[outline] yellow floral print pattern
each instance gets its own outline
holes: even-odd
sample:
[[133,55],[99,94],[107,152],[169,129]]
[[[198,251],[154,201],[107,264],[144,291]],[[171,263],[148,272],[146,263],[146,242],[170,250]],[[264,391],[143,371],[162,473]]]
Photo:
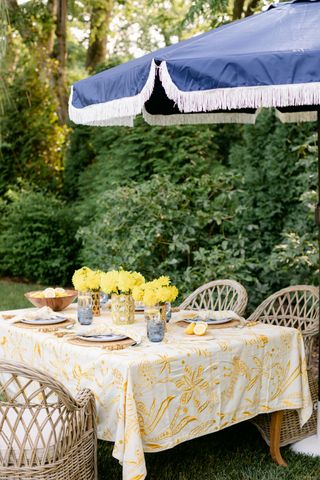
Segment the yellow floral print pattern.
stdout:
[[[34,330],[18,328],[0,318],[0,357],[25,362],[42,369],[61,381],[74,394],[86,386],[94,392],[97,403],[98,435],[100,439],[114,442],[113,456],[122,463],[124,480],[143,480],[146,475],[144,452],[154,452],[170,448],[184,441],[216,431],[264,412],[270,412],[283,409],[298,409],[302,424],[311,416],[312,404],[308,385],[304,349],[301,335],[297,330],[258,324],[250,328],[213,330],[210,334],[211,339],[188,339],[179,325],[169,325],[165,340],[160,344],[151,344],[146,338],[144,319],[139,317],[133,325],[127,325],[128,331],[143,336],[142,344],[119,351],[105,351],[96,346],[89,348],[69,344],[66,337],[59,338],[52,333],[42,333]],[[109,316],[104,314],[94,323],[110,323]],[[75,311],[70,306],[69,315],[75,315]]]

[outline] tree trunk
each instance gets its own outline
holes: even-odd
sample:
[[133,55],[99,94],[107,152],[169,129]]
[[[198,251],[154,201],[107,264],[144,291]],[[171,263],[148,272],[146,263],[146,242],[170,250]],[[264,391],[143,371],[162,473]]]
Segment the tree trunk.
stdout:
[[60,123],[63,124],[66,122],[68,114],[67,103],[68,105],[68,100],[66,86],[66,71],[67,49],[66,41],[67,29],[67,6],[68,0],[58,0],[56,31],[57,44],[56,47],[55,57],[57,61],[56,80],[56,87],[59,104],[58,113]]
[[47,7],[51,22],[51,27],[48,34],[46,48],[49,55],[52,55],[54,47],[55,31],[55,26],[57,21],[58,5],[58,0],[48,0]]
[[235,20],[240,19],[242,15],[244,8],[244,6],[245,0],[234,0],[233,13],[232,19]]
[[105,60],[107,52],[107,35],[108,35],[113,5],[113,0],[94,0],[91,16],[90,25],[89,47],[88,47],[86,59],[86,66],[89,70],[93,70],[94,68]]
[[245,15],[245,17],[251,16],[252,15],[259,4],[260,2],[260,0],[251,0],[251,1],[248,6]]

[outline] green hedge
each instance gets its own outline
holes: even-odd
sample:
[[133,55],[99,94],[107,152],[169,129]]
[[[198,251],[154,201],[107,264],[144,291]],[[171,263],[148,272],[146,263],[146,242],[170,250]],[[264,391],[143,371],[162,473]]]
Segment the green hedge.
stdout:
[[65,285],[70,284],[71,275],[75,265],[75,257],[77,250],[77,243],[75,239],[75,232],[77,228],[72,210],[62,202],[49,193],[22,191],[24,192],[12,192],[7,196],[7,200],[0,203],[0,273],[36,281],[45,284],[58,284]]

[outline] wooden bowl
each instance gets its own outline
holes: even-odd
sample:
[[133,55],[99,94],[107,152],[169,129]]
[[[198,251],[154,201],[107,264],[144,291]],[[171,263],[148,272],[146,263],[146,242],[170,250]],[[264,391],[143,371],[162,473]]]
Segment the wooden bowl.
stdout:
[[42,290],[40,291],[31,291],[24,294],[27,299],[36,307],[40,308],[46,306],[50,307],[54,311],[61,311],[70,305],[77,296],[77,291],[73,290],[65,290],[65,295],[60,297],[48,298],[33,297],[32,294],[44,292]]

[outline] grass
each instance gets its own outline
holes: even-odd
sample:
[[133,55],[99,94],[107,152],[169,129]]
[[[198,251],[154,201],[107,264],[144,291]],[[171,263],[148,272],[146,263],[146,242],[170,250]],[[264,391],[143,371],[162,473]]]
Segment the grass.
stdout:
[[0,310],[8,310],[12,309],[32,307],[31,303],[24,297],[24,293],[34,290],[41,289],[44,287],[34,284],[18,283],[13,281],[5,280],[0,280]]
[[[170,450],[153,454],[146,454],[148,480],[320,480],[320,459],[293,454],[288,447],[282,449],[282,453],[289,466],[288,468],[277,467],[271,460],[267,446],[256,429],[248,421],[230,428],[184,443]],[[24,292],[39,288],[39,286],[23,284],[0,280],[0,310],[22,308],[30,305],[23,297]],[[99,473],[99,480],[120,480],[122,472],[121,466],[112,456],[112,444],[100,441],[98,451]]]

